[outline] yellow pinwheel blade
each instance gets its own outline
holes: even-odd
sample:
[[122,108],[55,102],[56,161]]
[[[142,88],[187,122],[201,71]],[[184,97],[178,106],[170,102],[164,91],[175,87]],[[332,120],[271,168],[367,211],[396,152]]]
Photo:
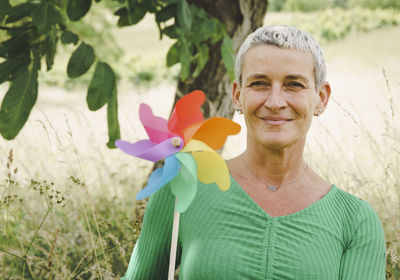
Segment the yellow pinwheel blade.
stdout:
[[211,148],[203,142],[200,142],[202,141],[192,139],[192,140],[189,141],[181,151],[182,152],[195,152],[206,151],[213,151],[213,149]]
[[230,185],[230,180],[229,171],[225,161],[219,154],[212,150],[210,151],[192,152],[192,154],[197,163],[198,169],[198,179],[202,182],[206,184],[216,183],[221,191],[225,191],[229,189]]
[[180,152],[191,152],[193,156],[197,163],[198,169],[198,179],[202,182],[206,184],[216,183],[221,191],[225,191],[229,189],[230,185],[230,177],[228,168],[225,161],[221,156],[205,143],[198,140],[192,139]]

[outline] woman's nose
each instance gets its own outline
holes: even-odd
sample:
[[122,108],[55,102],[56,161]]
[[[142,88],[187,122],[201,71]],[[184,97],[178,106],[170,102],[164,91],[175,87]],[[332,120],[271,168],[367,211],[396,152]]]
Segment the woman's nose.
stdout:
[[269,93],[266,98],[264,105],[270,110],[273,112],[277,112],[281,109],[286,107],[287,106],[282,85],[278,84],[273,84]]

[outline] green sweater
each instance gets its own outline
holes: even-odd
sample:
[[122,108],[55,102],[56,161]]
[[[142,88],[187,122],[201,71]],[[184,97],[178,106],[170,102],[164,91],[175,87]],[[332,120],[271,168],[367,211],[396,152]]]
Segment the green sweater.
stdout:
[[[249,197],[247,193],[232,179],[231,189],[223,193],[214,185],[206,185],[199,182],[198,191],[194,201],[186,212],[182,213],[180,218],[177,263],[180,267],[179,279],[187,280],[238,279],[267,279],[326,280],[330,279],[367,280],[385,280],[385,245],[383,229],[377,214],[368,203],[332,185],[332,189],[320,200],[300,211],[286,216],[271,217]],[[167,185],[151,197],[147,206],[141,234],[132,254],[128,269],[123,279],[167,279],[174,204],[175,199]]]

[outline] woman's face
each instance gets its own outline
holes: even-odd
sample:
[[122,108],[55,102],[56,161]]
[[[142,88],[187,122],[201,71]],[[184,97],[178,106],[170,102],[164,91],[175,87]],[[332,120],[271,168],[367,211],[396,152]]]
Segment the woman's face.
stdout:
[[309,53],[295,50],[283,49],[273,46],[264,45],[250,48],[244,56],[242,68],[242,82],[240,86],[236,80],[233,86],[233,97],[235,106],[243,109],[245,121],[247,126],[248,142],[254,141],[260,144],[274,148],[282,148],[291,146],[296,143],[304,143],[313,116],[319,107],[323,110],[329,98],[330,91],[329,84],[324,84],[318,93],[315,88],[314,67],[313,56]]

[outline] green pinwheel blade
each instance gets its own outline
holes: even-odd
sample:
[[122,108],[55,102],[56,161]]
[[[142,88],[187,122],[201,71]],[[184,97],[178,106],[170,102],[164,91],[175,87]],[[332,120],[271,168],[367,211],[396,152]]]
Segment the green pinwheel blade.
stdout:
[[197,190],[197,164],[193,156],[189,153],[176,153],[175,155],[181,163],[181,169],[179,173],[170,183],[172,192],[177,198],[176,206],[175,210],[180,213],[185,212],[192,202],[196,194]]

